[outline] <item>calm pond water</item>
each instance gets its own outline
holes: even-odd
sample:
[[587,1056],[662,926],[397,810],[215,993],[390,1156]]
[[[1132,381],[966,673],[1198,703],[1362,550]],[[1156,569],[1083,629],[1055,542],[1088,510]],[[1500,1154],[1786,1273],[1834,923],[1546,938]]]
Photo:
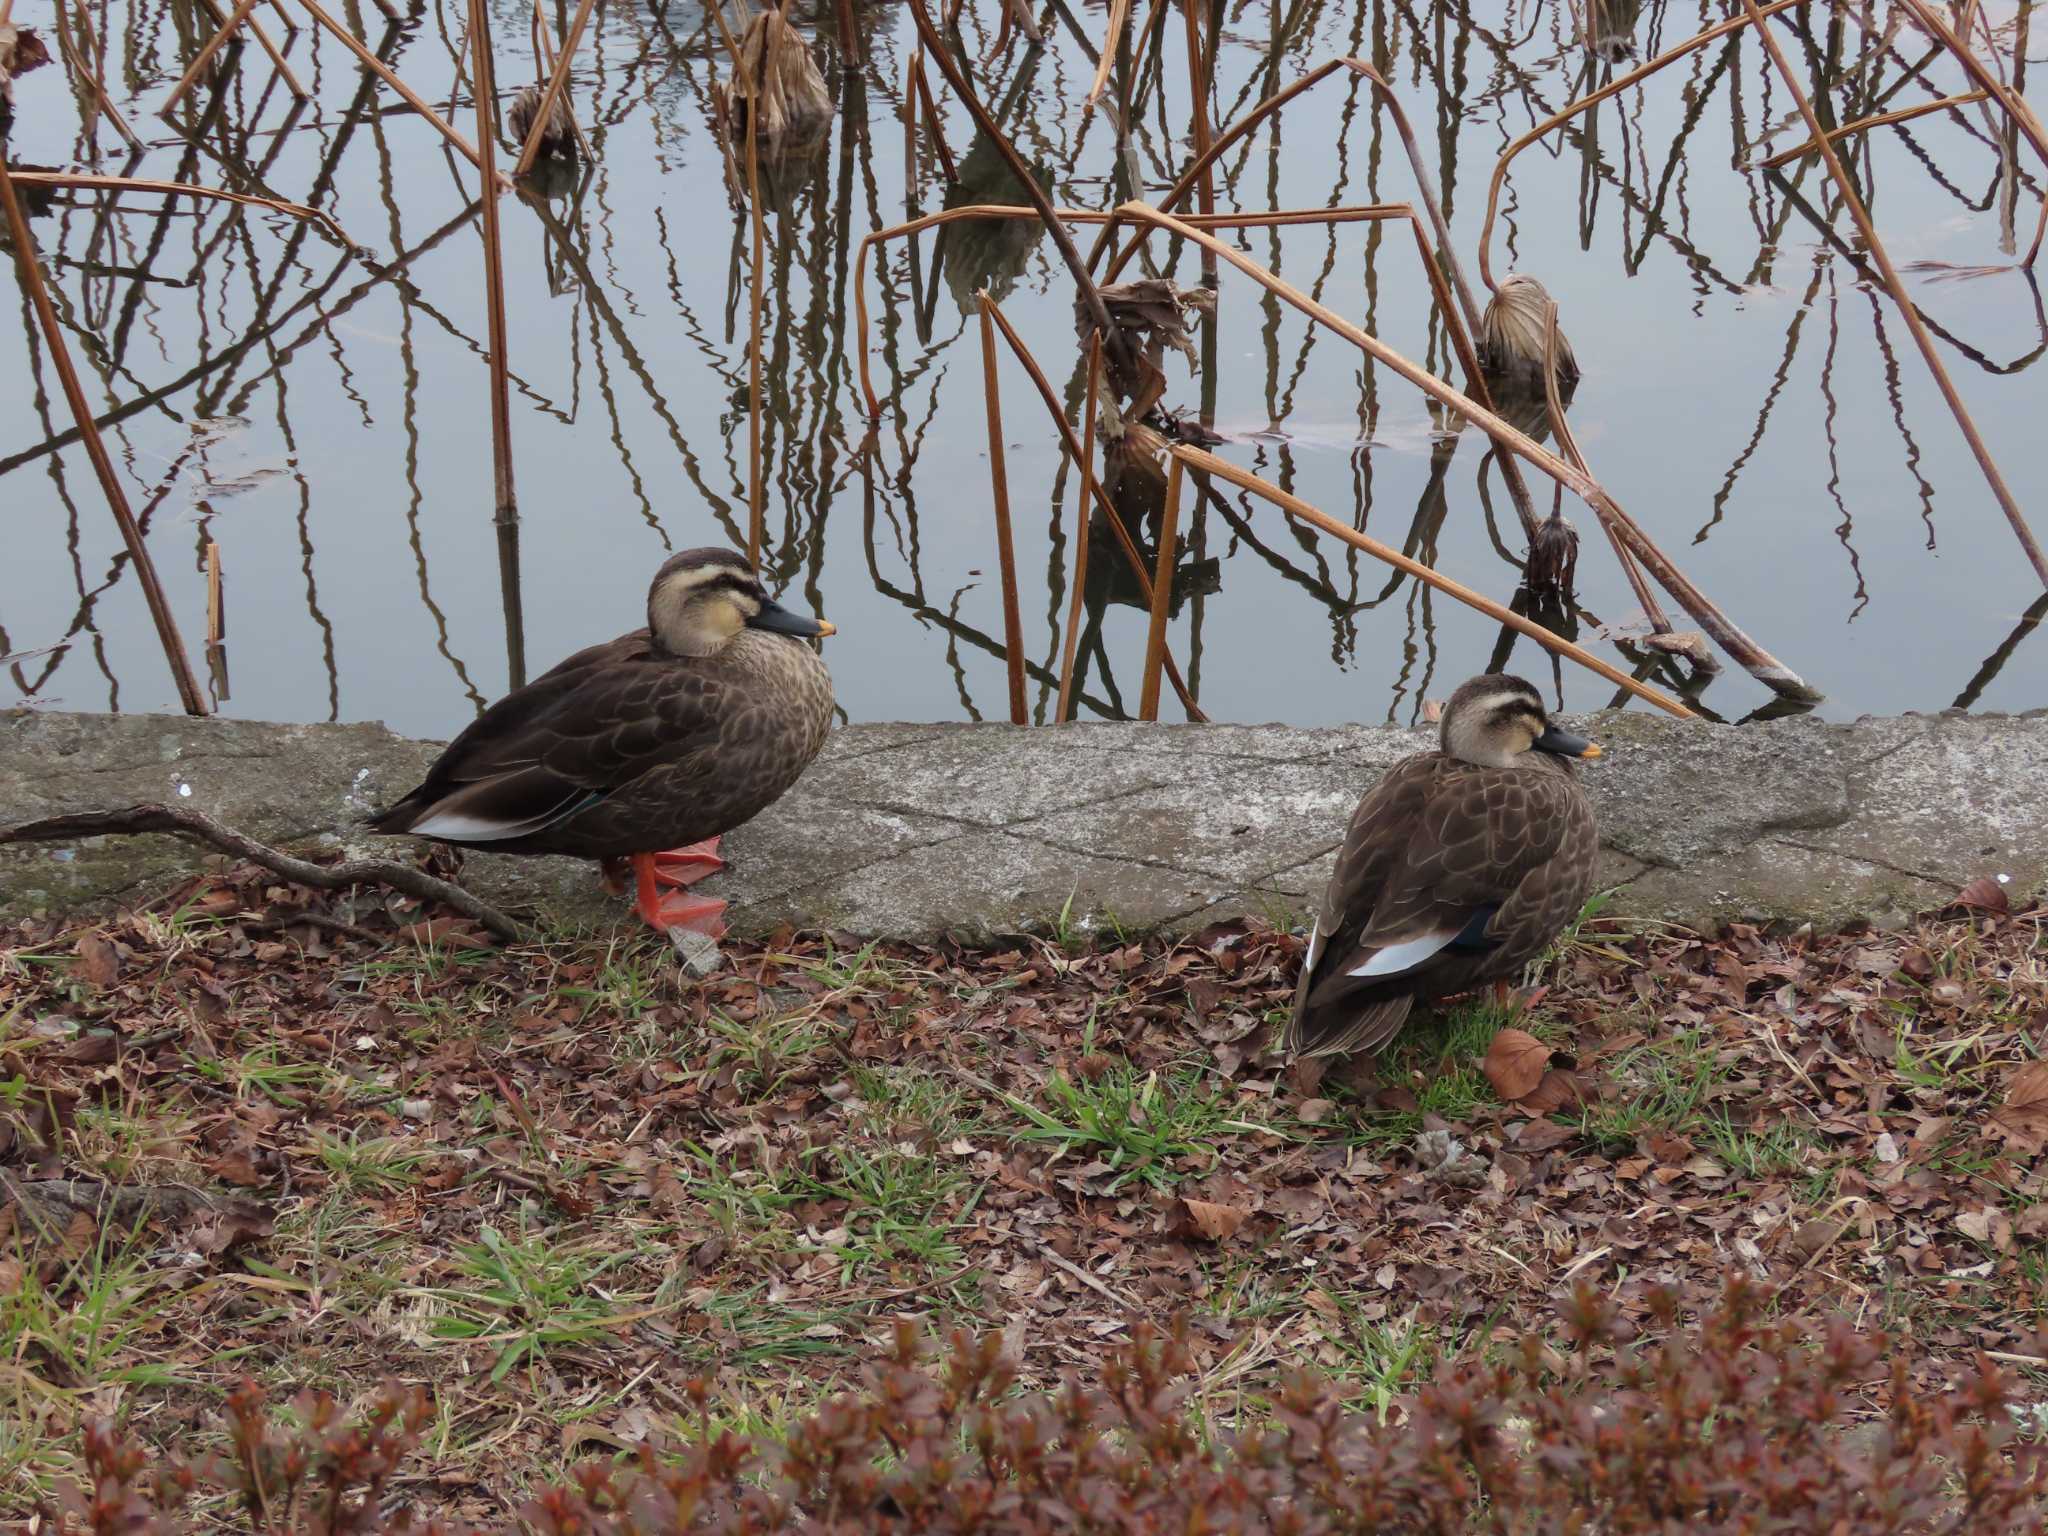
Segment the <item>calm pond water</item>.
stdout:
[[[115,100],[145,144],[134,158],[104,121],[87,137],[65,63],[20,79],[9,161],[190,180],[317,204],[355,241],[268,211],[130,194],[109,220],[92,193],[63,193],[35,223],[71,347],[195,662],[204,670],[207,541],[219,544],[226,622],[222,711],[284,720],[383,719],[407,733],[446,736],[526,670],[639,623],[647,577],[670,550],[746,540],[748,235],[710,110],[724,51],[688,0],[604,0],[578,57],[574,99],[595,159],[502,203],[519,520],[515,552],[495,530],[476,173],[288,0],[264,16],[314,99],[298,112],[256,48],[168,121],[157,113],[208,26],[184,0],[92,5]],[[1854,256],[1855,229],[1815,159],[1770,176],[1752,163],[1804,137],[1794,105],[1757,42],[1738,34],[1627,90],[1515,161],[1493,262],[1547,283],[1584,371],[1570,417],[1595,474],[1729,616],[1826,695],[1822,713],[2048,705],[2048,605],[1895,308]],[[961,232],[882,247],[866,277],[880,418],[865,450],[852,289],[859,238],[949,201],[933,140],[909,179],[900,102],[916,31],[900,2],[856,4],[865,62],[843,64],[832,7],[799,14],[840,108],[826,135],[768,168],[765,489],[769,581],[840,625],[826,651],[849,719],[1007,716],[976,289],[986,274],[1077,418],[1082,385],[1069,279],[1048,242]],[[1500,601],[1514,593],[1522,535],[1479,435],[1448,436],[1420,393],[1226,268],[1202,377],[1168,354],[1168,404],[1211,412],[1226,456]],[[1405,722],[1495,656],[1499,626],[1220,484],[1188,501],[1168,644],[1214,719]],[[2014,495],[2048,537],[2048,326],[2035,282],[2008,266],[2032,237],[2043,173],[2022,145],[2013,189],[1996,127],[1973,105],[1848,140],[1850,166]],[[1386,71],[1439,174],[1458,252],[1473,271],[1488,176],[1508,141],[1616,71],[1581,45],[1569,5],[1221,0],[1210,115],[1225,123],[1327,59],[1356,54]],[[1,704],[155,712],[178,704],[145,604],[23,300],[14,365],[0,369]],[[1179,13],[1165,31],[1163,84],[1142,70],[1125,161],[1111,119],[1082,112],[1105,9],[1045,0],[1043,46],[998,45],[995,0],[970,0],[960,19],[977,82],[1066,206],[1108,207],[1129,175],[1154,199],[1189,158],[1188,54]],[[1256,211],[1412,200],[1415,182],[1391,122],[1360,80],[1340,73],[1299,97],[1219,164],[1217,207]],[[1460,377],[1409,236],[1396,224],[1246,230],[1240,248],[1447,379]],[[1078,489],[1021,368],[1000,365],[1032,712],[1050,714]],[[1889,44],[1817,6],[1777,34],[1836,122],[1967,89],[1909,28]],[[1147,618],[1104,541],[1091,559],[1080,689],[1082,716],[1136,713]],[[476,131],[458,64],[467,9],[420,0],[392,26],[367,5],[337,9],[415,89]],[[1631,668],[1644,617],[1588,511],[1578,504],[1580,639]],[[1643,59],[1726,15],[1721,5],[1648,3],[1608,24]],[[981,201],[1015,196],[934,69],[949,148]],[[500,91],[533,78],[527,10],[492,0]],[[1698,694],[1715,715],[1741,719],[1773,697],[1732,665]],[[1616,689],[1567,664],[1561,694],[1573,709],[1608,703]],[[18,0],[14,20],[55,33],[51,0]],[[1554,687],[1549,660],[1523,640],[1511,664]],[[1161,270],[1197,282],[1195,256],[1157,243]],[[2015,0],[1986,7],[2010,58]]]

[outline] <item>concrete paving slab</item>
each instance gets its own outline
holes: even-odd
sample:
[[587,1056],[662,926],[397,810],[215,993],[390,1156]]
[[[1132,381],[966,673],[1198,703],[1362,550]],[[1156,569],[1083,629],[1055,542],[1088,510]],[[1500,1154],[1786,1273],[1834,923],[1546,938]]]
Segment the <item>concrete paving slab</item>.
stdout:
[[[1090,724],[1053,730],[990,725],[877,724],[839,730],[794,792],[726,841],[731,868],[703,888],[732,902],[738,932],[762,932],[783,922],[885,936],[994,935],[1053,925],[1189,930],[1224,916],[1297,914],[1318,897],[1349,810],[1391,762],[1429,743],[1425,729]],[[1707,928],[1735,918],[1837,925],[1865,916],[1887,921],[1941,902],[1977,874],[2004,874],[2016,898],[2048,881],[2048,711],[2021,716],[1911,716],[1835,725],[1800,719],[1732,729],[1612,713],[1575,722],[1608,748],[1584,776],[1602,821],[1605,879],[1620,888],[1609,910]],[[263,840],[301,850],[403,850],[407,844],[365,836],[359,819],[414,785],[439,749],[371,725],[316,726],[19,711],[0,717],[0,825],[151,800],[193,805]],[[149,894],[196,868],[200,854],[174,839],[146,836],[0,848],[0,917],[77,912]],[[489,899],[536,908],[547,922],[610,923],[626,918],[625,904],[601,895],[591,867],[578,861],[471,855],[464,876]]]

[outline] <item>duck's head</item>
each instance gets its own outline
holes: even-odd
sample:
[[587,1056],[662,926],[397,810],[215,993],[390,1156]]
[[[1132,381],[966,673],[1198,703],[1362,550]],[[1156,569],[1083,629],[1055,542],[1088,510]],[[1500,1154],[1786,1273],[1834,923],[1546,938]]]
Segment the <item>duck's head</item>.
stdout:
[[1526,680],[1506,674],[1488,674],[1472,678],[1457,689],[1446,706],[1441,721],[1441,748],[1446,755],[1480,766],[1511,767],[1525,752],[1538,751],[1564,758],[1592,759],[1601,756],[1600,746],[1585,738],[1563,730],[1550,722],[1537,689]]
[[743,556],[722,548],[701,548],[681,552],[662,564],[650,588],[647,607],[648,627],[657,645],[679,656],[706,657],[716,654],[748,628],[804,638],[828,636],[836,632],[831,623],[791,611],[777,603],[768,593]]

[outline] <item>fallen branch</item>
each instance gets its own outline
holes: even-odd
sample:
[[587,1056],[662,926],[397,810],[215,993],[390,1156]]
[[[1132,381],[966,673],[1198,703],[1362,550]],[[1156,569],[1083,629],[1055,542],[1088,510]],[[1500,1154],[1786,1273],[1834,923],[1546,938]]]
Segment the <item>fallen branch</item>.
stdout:
[[46,1241],[59,1242],[73,1217],[82,1214],[99,1224],[128,1226],[147,1218],[187,1225],[211,1218],[245,1229],[251,1236],[268,1236],[272,1228],[275,1213],[259,1202],[242,1197],[214,1195],[187,1184],[119,1185],[88,1179],[20,1180],[0,1169],[0,1189]]
[[356,859],[329,866],[295,858],[230,828],[202,812],[146,802],[120,810],[70,813],[0,829],[0,846],[98,836],[161,833],[180,837],[253,862],[295,883],[319,889],[340,889],[359,884],[382,884],[419,900],[443,905],[477,921],[496,936],[516,943],[527,936],[522,926],[496,908],[458,886],[413,867],[381,859]]

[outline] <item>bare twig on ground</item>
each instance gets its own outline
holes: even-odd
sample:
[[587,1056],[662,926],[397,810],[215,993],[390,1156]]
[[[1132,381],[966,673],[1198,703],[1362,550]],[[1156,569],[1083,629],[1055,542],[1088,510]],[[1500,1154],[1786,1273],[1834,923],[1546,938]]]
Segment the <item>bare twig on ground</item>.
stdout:
[[64,814],[0,829],[0,846],[101,836],[160,833],[178,836],[253,862],[297,884],[328,890],[360,884],[383,884],[419,900],[441,904],[482,924],[491,933],[510,942],[525,939],[525,929],[501,911],[458,886],[413,867],[381,859],[355,859],[327,866],[296,858],[225,826],[203,812],[144,802],[118,810]]

